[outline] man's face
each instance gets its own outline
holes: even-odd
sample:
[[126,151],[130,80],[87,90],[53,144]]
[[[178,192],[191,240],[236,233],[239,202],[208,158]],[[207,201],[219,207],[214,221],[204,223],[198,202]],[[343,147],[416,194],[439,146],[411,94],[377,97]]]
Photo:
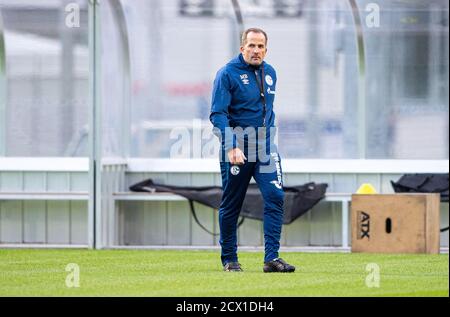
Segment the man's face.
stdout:
[[267,51],[266,44],[266,40],[264,34],[260,33],[251,32],[247,34],[247,39],[244,45],[240,49],[244,59],[249,65],[257,66],[261,65],[265,57]]

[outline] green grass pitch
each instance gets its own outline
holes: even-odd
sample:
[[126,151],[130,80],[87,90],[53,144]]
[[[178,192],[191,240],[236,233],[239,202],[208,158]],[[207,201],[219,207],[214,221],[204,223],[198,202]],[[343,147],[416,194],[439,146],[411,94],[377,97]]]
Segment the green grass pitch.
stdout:
[[[239,252],[239,258],[245,272],[221,272],[220,255],[219,251],[185,251],[127,250],[56,250],[0,249],[0,296],[155,296],[170,297],[174,296],[207,297],[262,296],[266,297],[291,296],[449,296],[449,255],[388,255],[366,254],[324,253],[297,253],[291,252],[280,254],[283,258],[297,267],[297,272],[289,274],[262,273],[262,264],[263,254],[259,252]],[[67,272],[65,267],[70,263],[76,263],[79,268],[79,287],[67,287],[66,280],[71,271]],[[369,271],[374,262],[379,269],[379,284],[374,283],[374,271]],[[372,282],[369,288],[366,283],[367,279]]]

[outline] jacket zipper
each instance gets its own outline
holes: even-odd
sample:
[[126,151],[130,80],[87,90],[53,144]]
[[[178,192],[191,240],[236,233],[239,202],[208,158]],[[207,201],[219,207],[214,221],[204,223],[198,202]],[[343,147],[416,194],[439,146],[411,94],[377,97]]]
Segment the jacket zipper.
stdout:
[[258,71],[256,70],[255,69],[255,74],[257,82],[260,92],[260,96],[262,100],[263,106],[263,127],[267,126],[266,125],[266,103],[265,99],[263,82],[262,81],[263,79],[259,77]]

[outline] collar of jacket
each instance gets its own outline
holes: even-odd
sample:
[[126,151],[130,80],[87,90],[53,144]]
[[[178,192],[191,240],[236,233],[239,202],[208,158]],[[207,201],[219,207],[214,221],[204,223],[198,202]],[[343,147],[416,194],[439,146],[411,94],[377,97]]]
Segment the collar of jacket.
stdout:
[[260,67],[265,65],[265,61],[263,61],[261,65],[257,66],[251,65],[246,62],[243,57],[242,53],[240,53],[238,57],[239,61],[243,68],[251,71],[260,70],[258,69],[262,68]]

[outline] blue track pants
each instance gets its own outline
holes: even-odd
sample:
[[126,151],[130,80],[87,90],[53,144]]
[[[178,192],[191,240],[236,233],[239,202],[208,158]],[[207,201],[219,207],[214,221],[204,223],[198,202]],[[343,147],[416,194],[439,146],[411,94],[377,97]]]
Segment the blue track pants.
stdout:
[[265,253],[264,262],[270,261],[278,257],[283,218],[283,214],[284,192],[282,188],[282,179],[281,160],[278,153],[270,153],[270,162],[262,163],[257,158],[255,163],[246,161],[244,165],[235,166],[223,161],[220,163],[223,189],[223,194],[219,212],[221,256],[222,264],[224,265],[229,262],[237,262],[237,224],[239,215],[246,193],[248,185],[253,176],[262,194],[264,201],[264,233]]

